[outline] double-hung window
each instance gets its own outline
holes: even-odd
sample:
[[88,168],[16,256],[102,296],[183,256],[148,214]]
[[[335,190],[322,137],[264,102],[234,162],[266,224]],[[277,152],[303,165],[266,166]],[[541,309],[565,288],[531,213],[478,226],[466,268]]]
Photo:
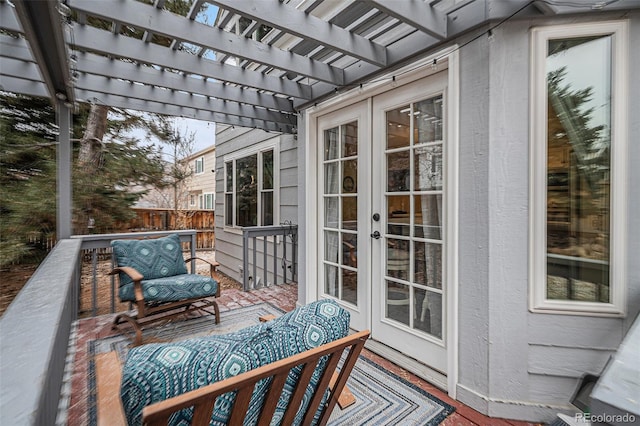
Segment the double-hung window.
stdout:
[[276,221],[275,216],[277,177],[274,173],[276,169],[277,151],[273,143],[259,145],[251,151],[246,151],[238,155],[230,156],[225,158],[225,226],[236,227],[273,225]]
[[543,27],[532,30],[532,75],[531,168],[530,263],[531,309],[536,312],[567,313],[593,315],[624,315],[625,282],[624,229],[626,221],[625,200],[626,195],[627,95],[627,23],[621,21]]
[[195,160],[195,166],[194,170],[195,174],[199,174],[204,173],[204,157],[200,157]]
[[215,208],[215,193],[204,193],[199,196],[199,208],[201,209],[210,210],[214,210]]

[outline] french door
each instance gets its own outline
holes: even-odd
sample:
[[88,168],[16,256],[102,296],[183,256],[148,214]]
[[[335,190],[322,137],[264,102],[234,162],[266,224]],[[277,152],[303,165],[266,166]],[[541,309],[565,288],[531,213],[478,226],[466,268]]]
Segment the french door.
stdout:
[[442,72],[378,96],[373,99],[373,159],[373,169],[380,171],[372,175],[373,187],[379,189],[372,194],[373,211],[379,214],[379,221],[373,223],[372,244],[373,266],[372,273],[372,337],[400,352],[424,363],[443,374],[447,374],[445,257],[445,223],[447,216],[445,209],[445,158],[446,145],[445,106],[446,72]]
[[372,339],[426,365],[442,374],[447,375],[447,329],[446,319],[447,293],[445,260],[446,246],[446,160],[447,149],[445,124],[447,72],[441,72],[428,77],[319,117],[317,122],[318,208],[318,297],[334,298],[351,313],[351,327],[357,330],[370,329]]
[[368,222],[366,216],[370,204],[369,157],[370,146],[367,102],[361,102],[323,116],[318,119],[318,182],[319,228],[318,249],[319,257],[318,284],[319,296],[334,298],[344,307],[351,312],[351,328],[362,330],[369,328],[370,320],[370,304],[367,239]]

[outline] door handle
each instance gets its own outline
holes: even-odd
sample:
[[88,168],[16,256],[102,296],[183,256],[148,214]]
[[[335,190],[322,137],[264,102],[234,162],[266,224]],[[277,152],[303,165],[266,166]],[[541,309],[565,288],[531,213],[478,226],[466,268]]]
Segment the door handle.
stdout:
[[379,231],[374,231],[370,236],[375,239],[380,239],[381,237],[381,235]]

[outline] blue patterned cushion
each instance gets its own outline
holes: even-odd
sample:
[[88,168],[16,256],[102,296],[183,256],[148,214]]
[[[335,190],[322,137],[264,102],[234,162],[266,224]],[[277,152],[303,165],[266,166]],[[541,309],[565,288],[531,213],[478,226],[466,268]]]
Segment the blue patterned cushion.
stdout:
[[[176,343],[142,345],[129,351],[123,370],[121,396],[125,413],[130,425],[141,424],[141,413],[144,406],[148,405],[256,368],[338,339],[348,335],[350,314],[333,301],[323,300],[299,308],[272,321],[254,326],[229,334],[191,339]],[[257,384],[248,411],[245,424],[256,424],[269,382],[263,381]],[[290,374],[271,423],[276,425],[284,414],[287,402],[294,390],[300,372],[298,368]],[[210,425],[226,425],[234,397],[227,394],[217,399]],[[319,364],[307,389],[304,400],[305,406],[309,403],[324,368],[326,359]],[[170,425],[189,424],[193,411],[189,409],[175,414],[170,420]],[[296,420],[297,425],[302,421],[302,409]]]
[[[213,296],[217,293],[218,283],[210,277],[194,274],[181,274],[181,275],[159,278],[151,280],[142,280],[143,295],[146,302],[161,301],[176,301],[191,298]],[[119,297],[121,301],[135,301],[134,286],[133,282],[121,286],[119,290]]]

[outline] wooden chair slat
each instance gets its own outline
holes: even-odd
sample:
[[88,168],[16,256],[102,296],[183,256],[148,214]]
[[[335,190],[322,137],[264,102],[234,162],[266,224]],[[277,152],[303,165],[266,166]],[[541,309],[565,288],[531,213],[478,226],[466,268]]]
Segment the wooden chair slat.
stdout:
[[192,420],[192,426],[208,426],[210,422],[212,415],[214,407],[215,399],[210,400],[206,400],[194,406],[194,410]]
[[284,371],[275,375],[271,383],[269,391],[265,398],[257,426],[268,426],[270,423],[277,406],[281,394],[287,379],[289,371]]
[[293,424],[294,419],[300,406],[308,385],[310,381],[317,364],[317,358],[314,358],[304,365],[294,391],[290,399],[281,423],[283,425]]
[[255,382],[249,386],[243,386],[238,389],[229,421],[230,425],[242,424],[246,415],[248,407],[254,390]]
[[303,420],[303,424],[311,424],[314,417],[321,403],[325,393],[324,390],[328,389],[331,378],[336,370],[343,351],[338,352],[334,352],[329,355],[329,359],[326,363],[325,367],[316,391],[308,407]]

